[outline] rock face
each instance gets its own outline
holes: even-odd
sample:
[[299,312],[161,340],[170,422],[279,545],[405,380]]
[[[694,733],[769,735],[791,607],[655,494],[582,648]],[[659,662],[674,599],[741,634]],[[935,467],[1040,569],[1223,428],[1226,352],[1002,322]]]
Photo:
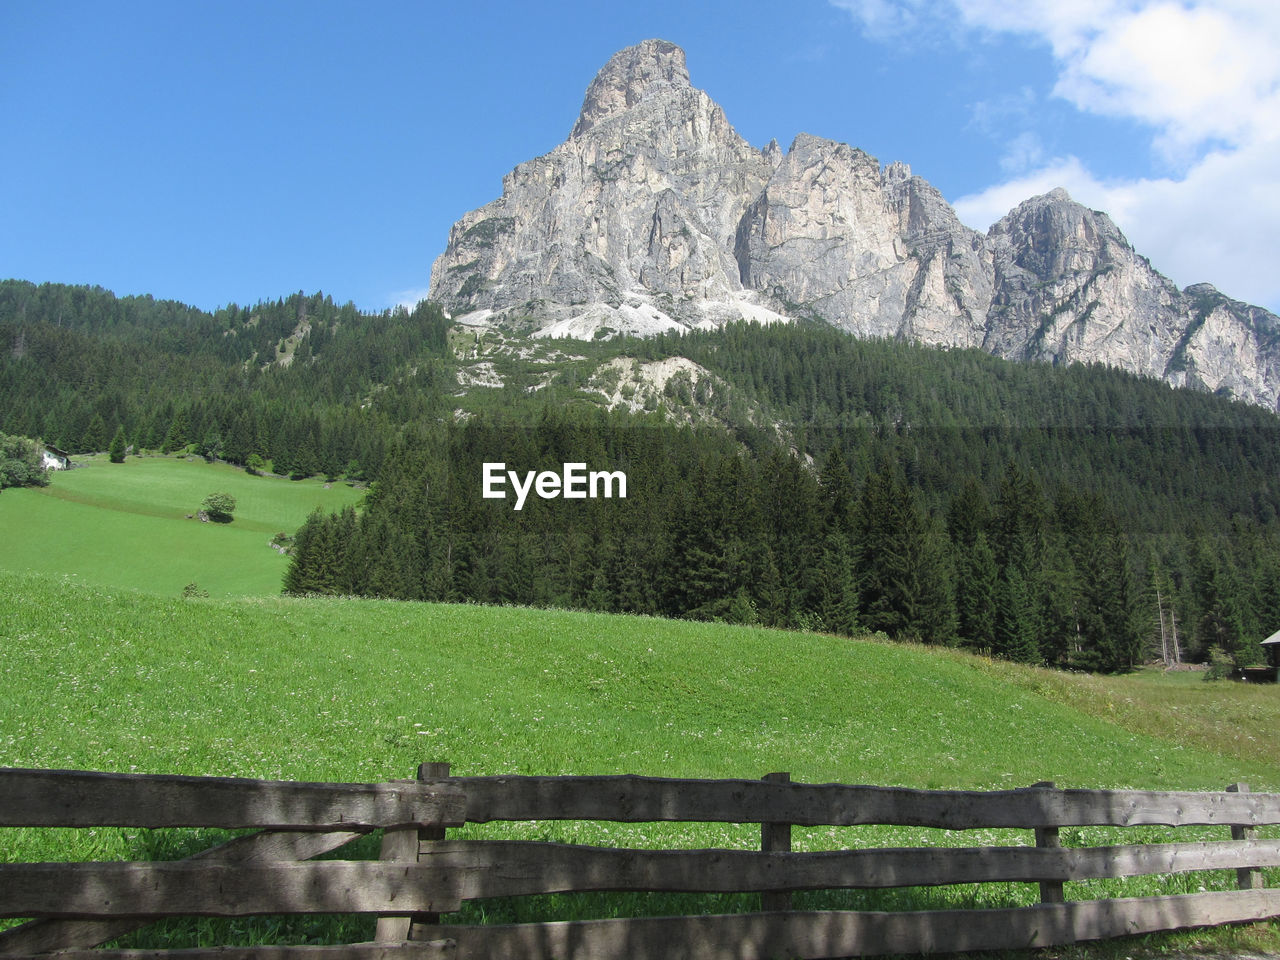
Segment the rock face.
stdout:
[[456,314],[488,311],[547,335],[591,336],[601,328],[644,334],[701,323],[719,323],[740,316],[735,303],[752,301],[740,282],[733,250],[735,233],[746,206],[763,190],[778,151],[755,150],[732,129],[721,108],[689,83],[683,51],[671,43],[651,40],[616,54],[592,82],[570,139],[548,154],[520,165],[504,179],[502,197],[464,216],[452,229],[448,246],[433,268],[430,295]]
[[1280,319],[1263,309],[1231,300],[1209,284],[1196,284],[1181,291],[1137,253],[1106,214],[1075,204],[1062,189],[1023,202],[991,228],[986,243],[993,256],[995,293],[988,312],[984,349],[1006,358],[1024,360],[1100,362],[1135,373],[1160,378],[1173,384],[1217,392],[1277,409],[1280,380]]
[[797,138],[741,221],[734,243],[742,283],[784,304],[795,305],[859,336],[908,337],[935,344],[982,345],[982,322],[991,299],[990,271],[981,236],[963,226],[937,191],[900,163],[883,170],[874,158],[847,145],[802,134]]
[[756,150],[735,132],[719,106],[691,84],[681,48],[651,39],[614,55],[587,88],[579,118],[566,143],[508,173],[500,198],[458,220],[432,272],[430,295],[463,321],[495,324],[537,336],[595,336],[712,326],[740,318],[770,321],[816,316],[855,335],[909,339],[937,345],[981,348],[1012,360],[1100,362],[1186,386],[1221,392],[1276,409],[1280,382],[1280,317],[1232,300],[1205,283],[1180,291],[1139,256],[1107,216],[1074,203],[1062,189],[1025,201],[983,235],[963,226],[938,191],[900,162],[888,166],[848,145],[801,133],[784,154],[775,142]]

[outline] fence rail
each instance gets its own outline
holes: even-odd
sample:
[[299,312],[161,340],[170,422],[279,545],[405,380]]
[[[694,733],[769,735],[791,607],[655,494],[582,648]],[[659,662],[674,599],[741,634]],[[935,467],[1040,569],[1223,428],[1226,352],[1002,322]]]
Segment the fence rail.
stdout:
[[1257,794],[1054,789],[1050,787],[999,791],[946,791],[757,780],[687,780],[630,776],[597,777],[467,777],[425,782],[458,785],[467,793],[467,822],[539,820],[594,820],[624,822],[775,822],[803,826],[897,825],[947,829],[1165,825],[1169,826],[1272,823],[1277,816],[1277,796]]
[[461,789],[447,783],[433,786],[412,781],[374,784],[319,783],[182,776],[161,776],[72,771],[9,769],[0,785],[0,826],[47,827],[106,826],[248,828],[328,831],[410,825],[460,826],[464,822],[466,798]]
[[[1061,790],[1049,784],[989,793],[794,783],[783,773],[756,780],[682,780],[646,777],[450,777],[448,764],[423,764],[417,779],[376,784],[334,784],[39,770],[0,770],[0,826],[47,827],[107,826],[256,828],[260,830],[174,863],[0,863],[0,918],[34,918],[0,933],[0,957],[33,956],[56,950],[61,958],[333,958],[504,957],[513,958],[814,958],[1047,946],[1138,933],[1280,917],[1280,891],[1263,888],[1261,869],[1280,866],[1280,839],[1257,839],[1256,827],[1280,824],[1280,795],[1251,793],[1241,784],[1219,793]],[[378,915],[375,942],[329,946],[229,948],[171,951],[89,949],[166,916],[237,916],[280,913]],[[762,910],[755,913],[493,925],[442,924],[439,918],[469,900],[597,891],[760,893]],[[447,829],[469,823],[540,820],[665,821],[761,823],[761,849],[644,850],[544,842],[447,839]],[[1039,905],[986,910],[804,911],[790,909],[796,891],[938,886],[989,882],[1039,883]],[[881,848],[792,852],[791,826],[882,824],[955,830],[992,827],[1034,830],[1035,846]],[[1238,890],[1167,896],[1066,902],[1065,881],[1235,869]],[[1057,835],[1061,826],[1217,826],[1230,829],[1223,840],[1063,848]],[[377,829],[383,830],[380,860],[313,860]]]

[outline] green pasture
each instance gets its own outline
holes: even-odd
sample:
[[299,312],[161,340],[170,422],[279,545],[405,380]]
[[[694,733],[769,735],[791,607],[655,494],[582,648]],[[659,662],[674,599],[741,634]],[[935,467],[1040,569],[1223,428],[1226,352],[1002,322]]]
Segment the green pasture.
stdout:
[[[1193,743],[1175,723],[1147,732],[1108,711],[1118,703],[1168,700],[1171,681],[1156,675],[1101,679],[1073,699],[1039,673],[973,657],[871,640],[587,613],[343,599],[180,599],[88,585],[74,578],[0,572],[0,635],[8,638],[0,670],[0,765],[317,780],[373,781],[410,776],[421,760],[448,760],[457,774],[637,774],[715,778],[789,771],[797,781],[999,790],[1052,779],[1062,786],[1215,790],[1245,780],[1256,790],[1280,791],[1280,755],[1255,752],[1230,737]],[[542,823],[469,827],[468,834],[610,844],[750,847],[760,843],[756,825]],[[156,837],[135,829],[92,831],[0,830],[2,859],[108,859],[180,855],[210,842],[210,834]],[[993,906],[1035,902],[1035,885],[991,884],[975,888],[801,895],[799,907]],[[686,909],[680,898],[610,895],[473,905],[464,912],[470,920],[575,917]],[[862,827],[794,831],[797,850],[869,845],[1028,843],[1017,831],[933,831]],[[1235,872],[1067,885],[1070,898],[1229,888]],[[1280,697],[1223,683],[1203,685],[1251,736],[1280,729]],[[249,938],[365,937],[366,920],[352,919],[245,928]],[[1145,828],[1128,831],[1070,830],[1066,844],[1173,839],[1173,831]],[[131,941],[143,945],[190,942],[192,928],[176,925]],[[750,909],[751,897],[704,898],[691,909]],[[1179,839],[1225,837],[1225,827],[1175,836]],[[1197,706],[1184,699],[1186,728],[1198,727]],[[373,838],[362,851],[376,857]]]
[[[254,476],[230,465],[178,458],[128,458],[120,465],[101,457],[78,460],[84,467],[52,474],[49,487],[9,489],[0,494],[0,569],[72,575],[89,583],[175,596],[192,581],[216,597],[279,594],[288,559],[269,545],[277,532],[293,533],[316,506],[329,512],[357,502],[363,493],[339,482],[326,487],[320,479],[296,482],[274,477]],[[225,491],[237,499],[233,523],[203,523],[186,515],[196,514],[206,495]]]
[[[1010,678],[1009,664],[884,642],[724,625],[564,611],[330,598],[262,598],[182,600],[76,583],[76,578],[0,574],[0,634],[8,638],[1,672],[6,696],[0,710],[0,765],[70,767],[295,779],[376,780],[409,775],[420,760],[450,760],[462,774],[637,774],[700,777],[748,777],[785,769],[797,780],[996,790],[1052,779],[1063,786],[1216,789],[1243,779],[1259,790],[1280,790],[1280,756],[1253,757],[1229,741],[1195,747],[1175,728],[1164,739],[1107,721],[1100,706],[1071,707]],[[1275,730],[1280,719],[1280,690],[1268,689],[1270,708],[1241,706],[1241,722]],[[1113,698],[1163,694],[1157,680],[1110,677]],[[1261,690],[1224,683],[1203,685],[1230,704]]]

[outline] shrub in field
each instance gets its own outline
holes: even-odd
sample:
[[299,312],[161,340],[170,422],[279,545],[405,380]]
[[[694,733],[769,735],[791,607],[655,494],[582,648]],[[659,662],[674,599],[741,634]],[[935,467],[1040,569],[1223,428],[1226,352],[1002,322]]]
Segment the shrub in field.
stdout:
[[206,497],[203,503],[203,508],[210,520],[221,523],[228,523],[232,521],[236,500],[232,495],[225,493],[213,493]]
[[1212,681],[1231,677],[1237,662],[1220,646],[1215,645],[1210,648],[1209,652],[1210,666],[1203,679]]
[[0,433],[0,489],[13,486],[43,486],[49,483],[36,442],[24,437],[11,436]]

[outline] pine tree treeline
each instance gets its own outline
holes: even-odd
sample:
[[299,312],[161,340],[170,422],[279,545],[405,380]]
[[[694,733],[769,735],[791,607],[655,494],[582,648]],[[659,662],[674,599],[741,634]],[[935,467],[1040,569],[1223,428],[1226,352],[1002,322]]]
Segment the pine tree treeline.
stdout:
[[191,446],[204,455],[246,465],[252,455],[273,462],[278,473],[375,476],[384,449],[405,421],[435,415],[455,383],[444,361],[448,323],[436,306],[368,315],[321,294],[292,296],[246,308],[231,305],[212,314],[169,301],[140,297],[119,298],[100,288],[0,281],[0,430],[42,439],[73,453],[104,451],[119,429],[133,447],[170,452]]
[[[990,496],[973,477],[959,483],[946,511],[933,515],[907,480],[901,461],[886,457],[864,472],[853,473],[843,452],[833,449],[817,472],[781,449],[755,458],[724,437],[615,415],[582,417],[547,410],[532,427],[500,422],[440,426],[393,448],[365,511],[312,516],[298,533],[286,582],[288,592],[565,607],[816,629],[839,633],[873,629],[901,639],[965,646],[1012,660],[1099,671],[1125,670],[1141,660],[1155,620],[1150,587],[1156,573],[1103,498],[1061,487],[1050,493],[1011,460]],[[563,461],[580,459],[628,473],[627,500],[530,500],[516,513],[510,500],[481,499],[481,463],[498,460],[520,470],[559,470]],[[1215,596],[1186,598],[1209,632],[1191,631],[1186,641],[1220,645],[1249,661],[1249,627]],[[1259,575],[1244,594],[1257,622],[1279,614],[1271,582]],[[1190,571],[1179,565],[1173,575],[1191,585]],[[1212,633],[1234,615],[1229,635]]]

